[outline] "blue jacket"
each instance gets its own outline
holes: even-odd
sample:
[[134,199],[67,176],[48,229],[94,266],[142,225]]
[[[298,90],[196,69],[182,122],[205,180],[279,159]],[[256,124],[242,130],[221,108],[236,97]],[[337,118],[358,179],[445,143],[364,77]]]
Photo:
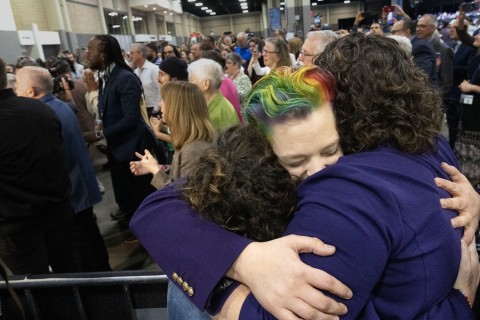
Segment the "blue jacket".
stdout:
[[72,187],[70,201],[75,213],[78,213],[86,209],[91,207],[102,200],[101,194],[96,179],[92,163],[87,150],[77,119],[70,106],[57,98],[53,94],[49,94],[39,99],[43,102],[49,105],[55,112],[60,121],[62,128],[62,133],[64,156],[65,167],[69,175]]

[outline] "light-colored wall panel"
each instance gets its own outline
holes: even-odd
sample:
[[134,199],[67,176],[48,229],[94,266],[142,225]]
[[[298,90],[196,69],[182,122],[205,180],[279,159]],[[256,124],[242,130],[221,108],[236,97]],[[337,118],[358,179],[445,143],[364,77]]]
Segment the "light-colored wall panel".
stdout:
[[128,5],[127,0],[102,0],[103,6],[106,9],[114,10],[116,11],[127,12],[128,10]]
[[90,5],[97,6],[98,2],[98,0],[67,0],[67,2],[73,2],[86,4]]
[[[260,14],[256,13],[249,14],[245,14],[231,15],[232,22],[229,15],[222,16],[202,18],[200,21],[201,25],[201,32],[206,35],[209,35],[212,30],[217,36],[221,35],[226,31],[232,31],[236,33],[244,31],[249,28],[251,32],[261,32],[261,18]],[[233,30],[231,29],[233,24]]]
[[15,0],[11,1],[12,9],[17,29],[20,30],[32,30],[32,23],[36,23],[38,25],[38,29],[44,31],[50,31],[47,17],[46,12],[43,1],[33,0]]
[[68,10],[71,24],[72,28],[72,32],[84,34],[97,34],[102,33],[101,20],[99,16],[99,12],[98,8],[88,5],[78,3],[74,2],[67,2]]

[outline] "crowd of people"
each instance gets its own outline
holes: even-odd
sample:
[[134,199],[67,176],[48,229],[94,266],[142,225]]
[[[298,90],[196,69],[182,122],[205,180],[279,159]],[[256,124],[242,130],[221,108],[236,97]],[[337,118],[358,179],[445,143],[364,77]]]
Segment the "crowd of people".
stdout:
[[[134,43],[125,51],[113,35],[96,35],[89,41],[83,61],[68,49],[44,62],[23,56],[12,66],[0,60],[0,235],[0,257],[14,274],[111,270],[107,251],[95,219],[93,206],[101,201],[104,190],[93,169],[92,150],[102,149],[108,160],[117,210],[110,214],[121,226],[129,228],[170,279],[168,298],[170,319],[209,319],[212,313],[228,319],[314,319],[326,316],[346,318],[418,318],[473,319],[472,307],[480,278],[474,237],[480,216],[480,57],[480,35],[467,32],[471,22],[460,7],[458,18],[449,22],[449,42],[443,40],[437,17],[428,13],[413,21],[399,6],[395,6],[398,20],[387,23],[387,11],[365,31],[366,12],[358,12],[351,30],[313,30],[304,38],[287,38],[281,29],[265,39],[244,32],[226,32],[219,38],[201,35],[180,48],[170,43]],[[448,140],[441,134],[445,113],[448,124]]]

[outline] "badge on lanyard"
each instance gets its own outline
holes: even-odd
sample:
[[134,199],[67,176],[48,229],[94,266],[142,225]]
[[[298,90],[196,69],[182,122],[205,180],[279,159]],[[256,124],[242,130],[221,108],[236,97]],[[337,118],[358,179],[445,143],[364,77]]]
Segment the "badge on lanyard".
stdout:
[[473,104],[473,100],[474,96],[473,95],[461,94],[460,99],[460,103],[462,104],[471,105]]

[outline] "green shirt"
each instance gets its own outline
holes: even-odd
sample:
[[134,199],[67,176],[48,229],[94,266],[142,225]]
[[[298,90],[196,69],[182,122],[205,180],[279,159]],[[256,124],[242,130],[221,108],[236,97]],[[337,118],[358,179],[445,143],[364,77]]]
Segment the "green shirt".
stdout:
[[230,102],[219,92],[212,100],[208,105],[208,110],[211,121],[214,128],[217,131],[227,128],[231,126],[240,124],[238,117],[234,108]]

